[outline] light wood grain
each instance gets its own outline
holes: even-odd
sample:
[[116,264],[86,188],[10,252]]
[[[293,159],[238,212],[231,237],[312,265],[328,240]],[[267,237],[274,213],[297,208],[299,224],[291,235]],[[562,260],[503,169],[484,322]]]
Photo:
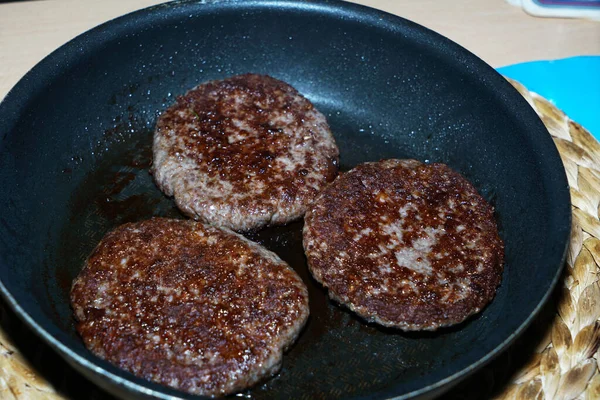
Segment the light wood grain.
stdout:
[[[577,55],[600,54],[600,23],[582,20],[534,18],[501,0],[355,0],[354,2],[377,8],[407,18],[430,28],[459,43],[495,67],[531,60],[553,59]],[[46,0],[42,1],[23,1],[0,4],[0,99],[35,64],[52,51],[77,35],[101,23],[134,10],[163,2],[160,0]]]
[[416,22],[442,34],[465,47],[493,66],[498,67],[525,61],[555,59],[578,55],[600,55],[600,22],[573,19],[539,18],[533,17],[501,0],[458,0],[451,1],[429,0],[362,0],[356,2],[390,12]]

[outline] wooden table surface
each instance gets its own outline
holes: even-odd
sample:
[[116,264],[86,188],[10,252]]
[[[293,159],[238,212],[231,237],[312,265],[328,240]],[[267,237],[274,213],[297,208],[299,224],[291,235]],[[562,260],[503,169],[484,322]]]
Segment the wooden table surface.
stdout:
[[[550,19],[533,17],[501,0],[354,0],[356,2],[396,14],[435,30],[462,45],[495,67],[526,61],[562,58],[577,55],[600,55],[600,22],[572,19]],[[138,9],[163,2],[159,0],[40,0],[36,1],[17,1],[0,4],[0,99],[4,97],[13,85],[32,67],[46,55],[75,36],[95,26],[113,18]]]

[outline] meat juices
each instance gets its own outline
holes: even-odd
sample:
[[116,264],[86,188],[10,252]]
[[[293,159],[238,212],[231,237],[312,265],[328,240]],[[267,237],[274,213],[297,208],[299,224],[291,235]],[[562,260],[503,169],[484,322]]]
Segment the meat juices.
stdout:
[[178,207],[189,217],[203,221],[241,231],[282,224],[303,216],[308,205],[327,183],[336,178],[338,162],[338,150],[325,117],[306,99],[288,84],[268,76],[248,74],[217,81],[206,82],[188,92],[160,116],[154,135],[152,173],[159,188],[169,196],[173,196]]
[[303,241],[310,270],[314,278],[326,287],[330,296],[368,321],[405,330],[431,330],[459,323],[480,310],[493,298],[502,276],[504,252],[503,244],[498,234],[492,208],[463,177],[443,164],[424,164],[414,160],[393,160],[365,163],[340,176],[319,195],[306,214]]
[[281,367],[283,351],[295,341],[309,315],[307,289],[298,275],[273,253],[235,233],[193,221],[156,218],[146,221],[122,225],[106,235],[89,257],[85,266],[72,285],[71,303],[78,321],[77,328],[87,346],[94,354],[139,377],[191,393],[205,395],[223,395],[242,390],[277,372]]

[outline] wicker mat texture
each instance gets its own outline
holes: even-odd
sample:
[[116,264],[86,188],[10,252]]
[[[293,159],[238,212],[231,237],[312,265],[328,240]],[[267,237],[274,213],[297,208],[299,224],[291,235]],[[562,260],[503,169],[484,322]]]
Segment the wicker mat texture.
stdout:
[[[538,114],[551,134],[563,160],[570,186],[573,215],[573,224],[566,269],[555,294],[536,320],[520,339],[491,363],[442,397],[446,399],[600,399],[600,373],[598,369],[600,336],[600,287],[599,283],[600,247],[600,226],[599,215],[600,193],[600,144],[587,131],[542,97],[529,91],[519,83],[510,81]],[[0,300],[0,399],[89,399],[106,400],[114,398],[89,382],[75,371],[25,327],[21,321]]]

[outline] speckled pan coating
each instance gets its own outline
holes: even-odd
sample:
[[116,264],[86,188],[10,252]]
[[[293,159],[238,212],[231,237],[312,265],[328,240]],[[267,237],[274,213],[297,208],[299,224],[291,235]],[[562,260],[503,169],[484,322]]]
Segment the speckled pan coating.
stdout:
[[329,295],[367,320],[386,326],[409,330],[431,330],[459,323],[480,310],[493,298],[503,272],[503,243],[499,238],[492,208],[463,177],[444,164],[426,164],[413,160],[392,160],[362,164],[337,178],[315,201],[306,215],[303,236],[305,250],[312,275],[329,290]]
[[77,329],[89,349],[98,356],[140,377],[192,393],[206,395],[222,395],[240,391],[277,372],[281,368],[283,351],[294,342],[308,317],[308,292],[300,277],[273,253],[232,232],[209,226],[199,222],[156,218],[142,222],[125,224],[107,234],[89,257],[85,266],[72,285],[71,302],[78,322]]
[[312,104],[288,84],[268,76],[247,74],[218,81],[210,81],[190,90],[160,116],[154,135],[152,172],[157,184],[164,193],[174,197],[179,208],[190,217],[237,230],[248,230],[268,225],[282,224],[303,216],[308,205],[325,185],[337,174],[338,150],[325,118]]

